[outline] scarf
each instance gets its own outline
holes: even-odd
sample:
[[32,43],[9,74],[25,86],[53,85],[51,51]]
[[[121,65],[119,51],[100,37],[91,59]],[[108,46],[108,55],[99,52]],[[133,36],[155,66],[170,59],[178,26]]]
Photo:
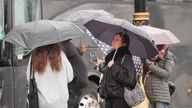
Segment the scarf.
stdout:
[[[128,48],[128,46],[122,46],[124,47],[119,47],[116,53],[114,60],[115,61],[119,58],[121,58],[125,55],[127,54],[131,56],[132,56]],[[112,60],[113,57],[115,53],[116,49],[113,50],[107,54],[107,56],[105,58],[105,62],[107,63],[111,60]]]

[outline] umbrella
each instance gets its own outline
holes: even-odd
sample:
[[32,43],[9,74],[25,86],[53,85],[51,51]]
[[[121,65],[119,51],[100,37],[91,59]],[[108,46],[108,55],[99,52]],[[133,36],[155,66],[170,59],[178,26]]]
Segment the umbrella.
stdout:
[[60,15],[54,18],[53,20],[68,21],[73,23],[80,27],[80,28],[85,30],[84,26],[82,25],[89,21],[96,18],[101,17],[114,17],[113,15],[103,10],[98,10],[90,9],[86,9],[88,10],[83,10],[71,11],[63,13]]
[[122,19],[113,18],[101,17],[102,18],[95,19],[90,21],[83,25],[93,34],[94,37],[103,42],[109,45],[111,45],[112,40],[115,33],[124,31],[124,29],[126,30],[128,35],[129,35],[130,41],[129,49],[132,54],[142,58],[150,58],[157,54],[158,54],[158,52],[157,50],[146,33],[138,28],[127,21]]
[[173,33],[167,30],[162,29],[149,26],[138,26],[138,28],[146,32],[153,41],[154,39],[154,41],[156,45],[161,44],[172,44],[179,43],[180,41]]
[[40,21],[35,21],[31,22],[21,25],[15,27],[5,36],[4,41],[7,41],[11,43],[19,45],[24,48],[29,49],[34,49],[34,48],[46,45],[61,42],[70,39],[74,38],[79,37],[85,33],[74,24],[69,22],[61,21],[42,20],[38,20]]
[[[94,47],[96,43],[98,47],[106,54],[107,50],[111,47],[107,46],[106,48],[101,47],[105,45],[106,44],[104,44],[93,37],[92,34],[91,35],[83,25],[89,21],[93,19],[95,19],[101,17],[107,17],[111,18],[115,16],[111,14],[104,10],[88,9],[85,10],[81,10],[71,11],[65,12],[54,18],[53,19],[53,20],[66,21],[67,21],[71,22],[75,24],[83,30],[89,34],[89,37],[85,36],[81,37],[80,41],[84,43],[86,45],[90,47],[90,46]],[[78,39],[73,39],[72,41],[76,43],[74,44],[79,44],[79,40]],[[92,38],[92,40],[91,42],[89,38]]]

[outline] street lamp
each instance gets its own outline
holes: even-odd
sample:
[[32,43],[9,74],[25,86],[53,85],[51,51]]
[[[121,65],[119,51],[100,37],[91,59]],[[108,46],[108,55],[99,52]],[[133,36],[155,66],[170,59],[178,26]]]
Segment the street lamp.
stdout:
[[[145,25],[149,25],[149,14],[150,13],[146,12],[146,0],[134,0],[134,4],[135,12],[133,15],[133,24],[137,26]],[[140,103],[138,107],[142,107],[141,106],[145,108],[146,108],[150,107],[148,106],[148,102],[145,98],[144,102],[141,103],[141,105]],[[142,64],[141,59],[139,58],[137,58],[141,60],[138,61],[140,62],[139,65],[136,65],[137,69],[142,70],[143,70],[142,68]],[[142,73],[142,71],[139,72]]]
[[135,12],[133,15],[133,24],[137,26],[144,25],[149,25],[149,14],[150,13],[146,12],[146,0],[134,0],[134,4]]

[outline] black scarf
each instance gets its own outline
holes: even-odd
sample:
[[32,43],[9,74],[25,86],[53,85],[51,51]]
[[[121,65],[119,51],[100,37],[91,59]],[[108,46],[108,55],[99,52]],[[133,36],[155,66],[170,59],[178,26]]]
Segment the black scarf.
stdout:
[[[123,56],[127,54],[130,55],[131,55],[130,50],[129,52],[128,46],[125,46],[118,48],[117,52],[115,56],[114,61],[118,58],[122,58]],[[113,57],[116,50],[112,50],[110,53],[109,52],[105,58],[105,62],[107,63],[111,60],[112,60]]]

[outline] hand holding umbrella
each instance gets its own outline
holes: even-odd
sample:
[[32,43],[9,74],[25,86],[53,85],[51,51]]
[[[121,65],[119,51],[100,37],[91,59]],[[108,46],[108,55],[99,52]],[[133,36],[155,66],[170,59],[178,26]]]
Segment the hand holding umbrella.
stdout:
[[110,68],[114,63],[114,60],[113,60],[109,61],[110,62],[106,65]]

